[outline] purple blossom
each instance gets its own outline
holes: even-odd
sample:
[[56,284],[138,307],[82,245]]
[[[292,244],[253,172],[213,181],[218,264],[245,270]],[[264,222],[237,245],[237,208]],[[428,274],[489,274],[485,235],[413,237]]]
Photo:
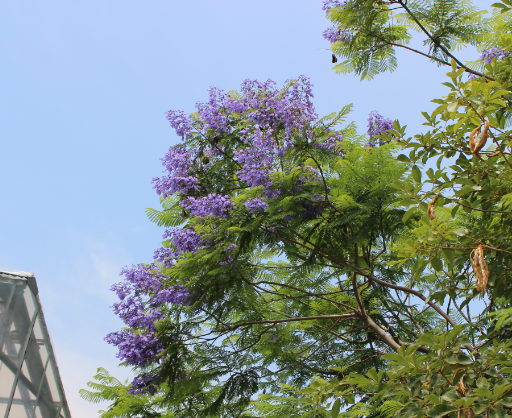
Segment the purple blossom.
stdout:
[[510,55],[510,52],[496,48],[497,47],[492,47],[492,48],[482,51],[482,55],[480,56],[480,60],[486,63],[490,64],[495,57],[496,59],[497,60],[502,60],[506,57]]
[[175,193],[179,193],[188,194],[190,189],[198,191],[198,179],[190,174],[191,169],[193,164],[192,160],[195,156],[191,155],[182,144],[178,146],[171,147],[162,160],[162,165],[166,168],[167,176],[161,179],[157,177],[152,180],[153,186],[159,195],[166,197]]
[[190,306],[192,303],[192,295],[185,286],[181,285],[174,285],[169,288],[160,291],[157,296],[153,299],[153,303],[161,304],[168,303],[186,305]]
[[326,139],[320,142],[318,142],[313,146],[325,149],[334,153],[343,154],[343,151],[339,151],[339,146],[344,139],[341,133],[335,131],[331,131]]
[[231,244],[227,247],[225,251],[226,253],[230,253],[235,250],[236,247],[237,249],[237,245],[233,243],[234,244]]
[[341,30],[341,28],[337,27],[331,27],[323,31],[323,37],[331,43],[350,41],[354,36],[352,32],[345,30]]
[[180,110],[171,110],[166,113],[166,118],[170,123],[172,128],[174,128],[178,136],[182,137],[182,140],[190,136],[192,132],[192,126],[190,118],[184,111]]
[[212,193],[206,196],[197,198],[191,197],[186,198],[181,202],[182,206],[191,212],[192,216],[205,217],[211,215],[224,218],[228,217],[230,211],[236,209],[236,206],[232,203],[227,195],[223,196]]
[[241,180],[246,182],[251,187],[264,186],[268,186],[270,182],[269,175],[272,168],[273,159],[270,153],[269,147],[261,146],[258,148],[247,147],[235,152],[235,158],[241,166],[242,168],[236,172]]
[[156,361],[157,354],[163,350],[155,335],[155,323],[165,317],[160,309],[168,303],[187,305],[192,304],[190,292],[182,285],[174,285],[167,287],[164,283],[165,278],[154,264],[149,265],[141,265],[123,269],[121,274],[125,275],[125,280],[111,287],[116,292],[120,300],[112,306],[114,313],[118,315],[129,328],[121,331],[108,334],[105,339],[108,343],[112,344],[118,348],[118,357],[130,365],[142,367],[148,363]]
[[347,1],[335,0],[323,0],[323,3],[322,10],[326,11],[326,12],[333,8],[346,6],[345,5],[347,4]]
[[[377,111],[373,111],[369,114],[368,123],[368,134],[370,138],[369,142],[364,147],[372,147],[376,146],[376,144],[372,137],[379,135],[390,130],[394,130],[393,123],[390,119],[386,119]],[[378,145],[383,145],[383,141],[379,139]]]
[[155,333],[134,333],[130,330],[123,330],[108,334],[105,340],[109,343],[117,346],[118,350],[117,357],[121,359],[131,366],[136,366],[143,367],[149,362],[155,361],[158,354],[164,349],[158,341],[154,334]]
[[171,238],[172,243],[178,251],[182,253],[187,252],[197,253],[197,251],[205,246],[205,243],[201,240],[201,236],[195,232],[193,228],[180,229],[178,228],[170,228],[164,233],[163,238]]
[[250,213],[255,213],[261,211],[265,211],[268,209],[269,205],[265,202],[260,199],[256,198],[243,203],[246,206]]
[[143,373],[140,375],[136,376],[134,380],[131,382],[131,386],[128,392],[133,395],[148,394],[152,396],[156,394],[157,390],[153,383],[158,379],[158,376],[153,376],[147,373]]
[[219,265],[226,265],[230,264],[233,260],[233,257],[232,256],[228,256],[226,260],[226,261],[219,262]]

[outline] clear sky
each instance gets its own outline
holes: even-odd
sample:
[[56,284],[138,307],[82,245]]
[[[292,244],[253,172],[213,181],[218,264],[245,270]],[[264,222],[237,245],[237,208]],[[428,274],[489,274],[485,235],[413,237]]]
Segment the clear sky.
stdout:
[[[331,57],[321,33],[329,25],[321,9],[321,0],[200,0],[195,2],[171,0],[73,0],[0,1],[0,145],[0,266],[35,273],[73,418],[91,418],[99,408],[79,399],[78,392],[101,366],[124,379],[131,375],[128,369],[117,369],[116,351],[102,340],[106,334],[122,326],[108,307],[115,301],[109,286],[120,280],[119,272],[124,265],[150,262],[164,232],[146,220],[145,208],[158,206],[158,199],[149,181],[162,173],[159,158],[178,140],[163,114],[171,108],[193,112],[195,102],[207,100],[207,88],[212,85],[228,90],[237,89],[244,79],[273,79],[279,83],[302,74],[312,78],[317,112],[322,116],[352,102],[355,106],[353,118],[365,133],[367,114],[374,109],[409,126],[409,134],[421,130],[421,111],[433,109],[430,100],[445,94],[446,88],[440,85],[448,68],[438,68],[423,57],[400,53],[397,72],[381,75],[371,82],[361,82],[352,75],[336,75],[332,70]],[[471,60],[477,57],[473,50],[460,55]]]

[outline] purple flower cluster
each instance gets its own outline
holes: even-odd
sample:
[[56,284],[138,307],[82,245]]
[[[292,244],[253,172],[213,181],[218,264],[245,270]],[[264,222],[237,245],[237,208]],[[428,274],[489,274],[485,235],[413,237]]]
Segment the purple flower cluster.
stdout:
[[175,130],[178,135],[184,139],[189,137],[192,132],[192,127],[190,118],[184,111],[178,110],[171,110],[166,113],[166,116],[167,119]]
[[386,119],[377,111],[373,111],[369,114],[368,121],[368,130],[367,134],[371,137],[378,135],[380,135],[385,132],[389,130],[394,130],[393,123],[390,119]]
[[327,11],[333,8],[346,6],[347,2],[346,0],[342,1],[338,0],[323,0],[323,3],[322,10]]
[[231,244],[227,247],[225,251],[226,253],[230,253],[235,250],[236,247],[237,249],[237,245],[233,243],[234,244]]
[[315,146],[318,147],[328,150],[335,153],[342,154],[344,153],[338,149],[339,146],[342,141],[343,143],[343,137],[341,133],[334,131],[332,131],[327,138],[321,142],[316,143]]
[[[308,78],[302,76],[295,80],[290,81],[284,90],[277,89],[275,81],[269,80],[263,82],[247,79],[241,84],[241,95],[236,97],[225,93],[221,90],[213,87],[209,89],[209,102],[198,102],[196,107],[200,117],[192,119],[185,116],[182,111],[172,110],[167,113],[168,120],[182,138],[188,138],[193,131],[204,138],[214,139],[219,135],[233,132],[232,120],[244,120],[247,127],[239,133],[241,139],[247,146],[238,146],[233,156],[240,166],[237,175],[251,187],[262,186],[271,190],[269,174],[275,167],[278,158],[282,158],[287,148],[292,147],[292,138],[299,132],[307,130],[314,121],[318,118],[312,103],[312,86]],[[154,179],[153,183],[157,193],[165,197],[175,193],[181,193],[186,196],[191,195],[190,191],[199,191],[198,179],[191,172],[192,165],[197,159],[197,155],[183,147],[173,147],[162,161],[169,176]],[[205,149],[203,154],[213,159],[221,156],[218,147],[212,145],[212,149]],[[279,143],[275,140],[276,131],[284,127],[284,135]],[[194,206],[198,212],[202,212],[194,200],[187,204]]]
[[193,228],[188,228],[182,229],[176,228],[172,228],[167,230],[163,236],[163,239],[170,238],[172,243],[180,253],[184,253],[188,252],[197,253],[197,251],[205,246],[205,243],[201,240],[201,236],[195,232]]
[[[323,31],[323,37],[331,43],[350,41],[355,36],[352,32],[347,30],[343,30],[339,27],[335,27],[333,26]],[[328,13],[331,9],[339,7],[343,7],[347,5],[347,0],[342,1],[338,0],[324,0],[323,3],[322,10]]]
[[331,27],[323,31],[323,35],[322,36],[331,43],[350,41],[354,36],[352,32],[344,30],[341,30],[341,28],[333,27]]
[[502,60],[506,57],[510,55],[510,52],[503,50],[501,50],[495,47],[490,48],[483,51],[481,57],[480,55],[480,60],[486,63],[492,63],[493,58],[496,58],[496,60]]
[[171,148],[162,160],[162,164],[166,169],[168,175],[161,179],[157,177],[152,180],[153,186],[159,195],[166,197],[175,193],[182,193],[186,195],[192,189],[198,191],[198,179],[190,174],[191,169],[193,164],[192,160],[195,156],[191,155],[182,144]]
[[254,213],[267,210],[269,206],[266,202],[262,201],[261,199],[255,198],[244,203],[244,204],[249,211],[250,213]]
[[157,355],[164,349],[159,343],[153,332],[138,333],[134,333],[129,330],[124,330],[122,331],[114,332],[107,335],[105,339],[108,343],[115,345],[119,349],[117,357],[123,359],[128,365],[143,367],[149,362],[156,361]]
[[369,142],[364,147],[373,147],[383,145],[384,142],[380,139],[378,140],[378,144],[375,141],[373,137],[381,134],[387,131],[394,129],[393,122],[389,119],[384,118],[378,111],[373,111],[369,114],[368,121],[368,134],[370,138]]
[[230,211],[236,209],[236,206],[230,201],[229,196],[222,196],[212,193],[205,196],[197,198],[191,197],[184,199],[181,203],[183,207],[189,210],[192,216],[205,217],[211,215],[224,218],[228,217]]
[[120,300],[112,306],[114,313],[118,315],[129,328],[108,334],[104,340],[118,348],[117,356],[128,364],[134,366],[144,366],[149,362],[156,361],[156,356],[162,349],[155,335],[155,322],[161,320],[164,316],[160,309],[168,303],[176,303],[186,305],[190,304],[191,296],[187,289],[181,285],[165,287],[164,282],[165,277],[154,264],[140,265],[123,269],[121,273],[125,278],[123,282],[113,285],[111,290],[115,291]]
[[158,379],[158,376],[153,376],[147,373],[142,373],[144,374],[139,375],[132,381],[131,386],[128,392],[133,395],[142,394],[146,394],[155,395],[157,391],[156,387],[153,383]]
[[163,238],[168,239],[172,245],[171,247],[165,246],[160,248],[155,251],[154,258],[157,261],[162,263],[167,268],[172,268],[177,260],[184,257],[184,253],[196,253],[201,249],[206,247],[207,243],[200,235],[195,232],[193,228],[186,228],[182,229],[178,228],[172,228],[165,231]]
[[242,168],[238,170],[237,174],[241,180],[246,182],[251,187],[255,187],[260,186],[269,187],[270,183],[269,174],[273,168],[272,164],[274,160],[272,153],[272,147],[266,144],[265,148],[245,148],[235,152],[235,158]]

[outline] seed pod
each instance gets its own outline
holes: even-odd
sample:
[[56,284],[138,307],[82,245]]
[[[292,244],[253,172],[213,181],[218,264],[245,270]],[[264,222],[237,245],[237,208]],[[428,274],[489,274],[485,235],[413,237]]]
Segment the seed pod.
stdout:
[[181,215],[183,218],[187,218],[187,215],[188,217],[186,210],[185,212],[184,208],[181,214]]
[[466,389],[466,388],[463,381],[463,377],[461,377],[459,382],[456,385],[457,391],[456,389],[457,394],[461,397],[465,396],[465,395],[469,390],[469,388]]
[[489,272],[488,267],[484,258],[483,247],[481,244],[476,249],[471,252],[470,256],[470,260],[475,274],[475,278],[477,290],[482,292],[483,296],[487,286],[489,276]]
[[436,218],[435,213],[435,209],[434,205],[437,199],[440,195],[438,193],[429,204],[428,206],[427,213],[430,219],[432,220]]
[[333,65],[335,63],[337,63],[337,58],[333,53],[332,56],[332,61]]
[[202,159],[202,161],[204,164],[208,164],[210,161],[208,157],[206,156],[205,155]]
[[465,408],[464,410],[464,414],[465,418],[475,418],[475,415],[472,409],[473,408]]
[[[487,135],[489,128],[489,122],[485,120],[485,123],[476,128],[472,131],[470,135],[470,139],[469,143],[471,152],[480,160],[483,161],[478,152],[485,146],[487,139]],[[481,129],[483,125],[483,129]]]
[[212,141],[215,145],[219,143],[220,141],[220,140],[219,136],[215,136]]

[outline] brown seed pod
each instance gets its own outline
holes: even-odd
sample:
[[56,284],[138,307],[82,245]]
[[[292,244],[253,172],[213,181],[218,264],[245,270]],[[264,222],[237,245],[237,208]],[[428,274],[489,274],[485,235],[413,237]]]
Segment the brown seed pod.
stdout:
[[466,389],[466,388],[463,381],[463,377],[461,377],[459,382],[456,385],[457,391],[456,391],[459,396],[462,397],[469,391],[469,388]]
[[202,161],[204,164],[208,164],[210,161],[210,159],[206,156],[205,155],[202,159]]
[[475,415],[472,409],[473,408],[465,408],[464,410],[464,414],[465,418],[475,418]]
[[432,220],[436,218],[435,214],[435,210],[434,205],[436,201],[440,195],[438,193],[429,204],[428,206],[427,213],[430,219]]
[[332,61],[333,65],[335,63],[337,63],[337,58],[333,53],[332,56]]
[[186,210],[185,212],[184,208],[181,214],[181,215],[183,218],[187,218],[187,215],[188,217]]
[[470,259],[475,275],[477,291],[481,291],[483,296],[486,289],[489,277],[489,272],[488,267],[484,258],[483,246],[479,245],[476,249],[472,251],[470,255]]
[[215,145],[219,143],[220,142],[220,138],[219,136],[215,136],[212,141]]
[[[480,160],[483,161],[478,152],[485,146],[487,139],[487,135],[489,128],[489,122],[485,120],[485,123],[476,128],[471,132],[470,137],[469,143],[471,152]],[[481,129],[483,125],[483,130]]]

